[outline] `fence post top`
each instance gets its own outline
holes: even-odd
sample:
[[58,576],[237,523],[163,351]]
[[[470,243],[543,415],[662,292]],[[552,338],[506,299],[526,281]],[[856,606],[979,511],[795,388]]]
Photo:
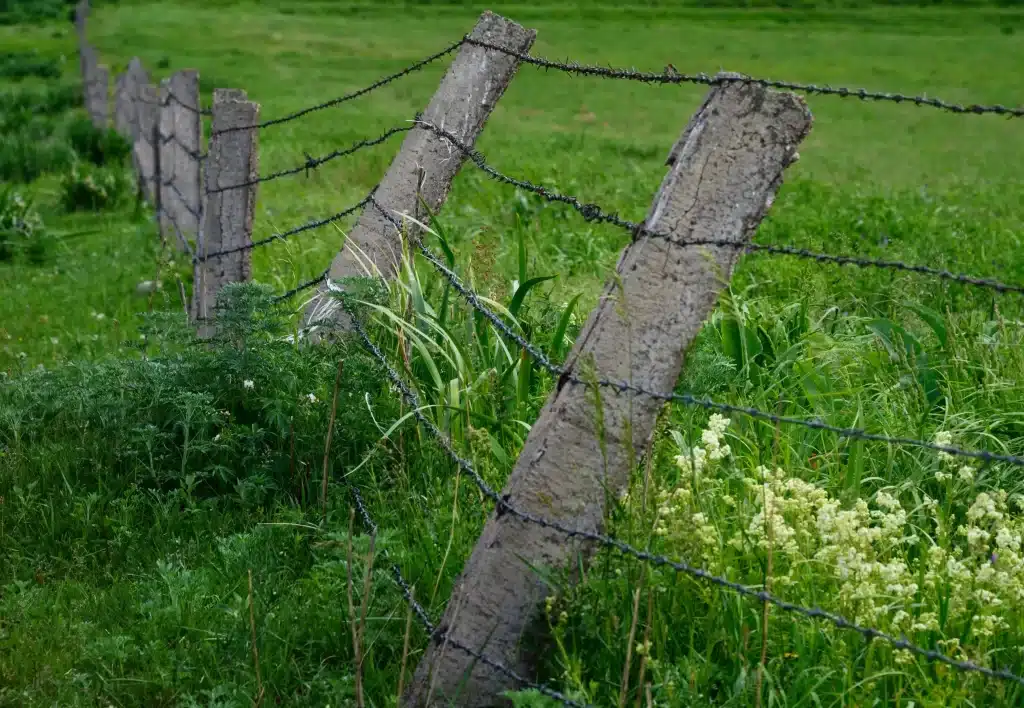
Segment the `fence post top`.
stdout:
[[213,90],[213,103],[228,102],[240,102],[248,100],[247,92],[243,89],[233,88],[217,88]]
[[502,44],[502,37],[514,32],[513,37],[521,34],[523,39],[529,38],[531,42],[538,32],[534,29],[528,29],[514,21],[486,9],[480,16],[470,35],[471,39],[489,43]]

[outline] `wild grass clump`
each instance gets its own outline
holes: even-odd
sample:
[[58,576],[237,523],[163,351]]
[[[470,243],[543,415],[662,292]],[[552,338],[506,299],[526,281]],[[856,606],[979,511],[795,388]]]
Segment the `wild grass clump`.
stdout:
[[79,101],[79,90],[72,86],[56,85],[39,88],[21,88],[0,93],[0,179],[10,182],[29,183],[45,174],[59,171],[69,166],[76,156],[66,135],[65,116]]
[[101,211],[114,209],[125,202],[131,192],[131,181],[123,167],[97,167],[87,164],[74,164],[62,177],[60,183],[60,203],[65,211]]
[[24,23],[33,23],[68,15],[70,6],[75,4],[69,0],[0,0],[0,25],[14,25]]
[[[8,52],[0,54],[0,78],[15,81],[30,77],[36,77],[44,79],[60,78],[62,72],[59,62],[53,59],[41,57],[37,52]],[[0,8],[0,19],[4,16]],[[1,19],[0,24],[5,24]]]
[[87,116],[76,116],[67,126],[66,133],[71,146],[79,157],[97,166],[110,165],[123,165],[132,148],[130,143],[119,133],[111,127],[103,129],[97,128]]
[[30,262],[40,262],[46,249],[46,232],[39,214],[33,207],[32,203],[12,187],[0,191],[0,261],[8,261],[23,253]]

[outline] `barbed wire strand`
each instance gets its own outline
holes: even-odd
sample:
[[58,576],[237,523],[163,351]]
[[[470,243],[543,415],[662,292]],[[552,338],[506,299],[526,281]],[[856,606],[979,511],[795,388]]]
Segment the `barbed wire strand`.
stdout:
[[167,187],[176,195],[184,207],[191,215],[197,219],[197,223],[201,220],[202,216],[201,211],[201,204],[199,210],[188,203],[188,198],[181,191],[174,180],[170,180],[160,182],[161,186]]
[[265,175],[240,183],[209,190],[208,195],[245,187],[304,172],[308,172],[334,159],[353,154],[367,148],[381,144],[395,135],[410,131],[416,126],[399,126],[390,129],[376,138],[361,140],[342,150],[337,150],[317,158],[308,156],[305,163],[296,167]]
[[349,216],[367,205],[378,187],[376,185],[368,195],[357,203],[339,212],[325,218],[311,221],[283,232],[277,233],[263,239],[239,246],[213,252],[193,259],[194,263],[206,262],[214,258],[260,247],[276,241],[283,241],[294,235],[319,228]]
[[352,318],[352,326],[365,347],[383,367],[388,377],[406,400],[416,418],[462,473],[467,475],[474,483],[496,506],[495,514],[508,513],[525,522],[535,524],[564,534],[569,538],[578,538],[592,542],[657,567],[665,566],[677,573],[682,573],[740,595],[773,605],[781,610],[811,619],[827,621],[839,629],[860,633],[867,640],[880,640],[889,644],[895,649],[908,651],[929,661],[941,663],[964,672],[975,672],[986,676],[1014,682],[1024,686],[1024,678],[1004,669],[992,669],[970,661],[958,660],[944,654],[915,645],[905,638],[899,638],[873,628],[862,626],[840,615],[817,608],[808,608],[782,600],[766,591],[757,591],[682,561],[672,560],[665,556],[638,549],[621,540],[601,534],[573,528],[521,511],[487,484],[469,461],[459,455],[437,427],[422,413],[417,396],[388,362],[385,356],[369,337],[361,321],[341,300]]
[[[504,336],[517,344],[548,372],[562,380],[585,386],[595,384],[623,393],[634,393],[669,402],[676,402],[712,410],[742,414],[780,424],[795,425],[834,433],[841,437],[925,448],[954,455],[982,460],[986,462],[1005,462],[1018,466],[1024,466],[1024,456],[994,453],[986,450],[969,450],[917,439],[876,434],[857,428],[846,428],[832,425],[816,420],[808,420],[778,415],[755,408],[722,403],[685,394],[655,392],[624,382],[601,379],[591,382],[580,378],[568,369],[554,363],[534,345],[510,328],[502,318],[482,303],[477,294],[463,284],[457,275],[430,250],[418,235],[413,240],[418,249],[460,295],[475,309],[487,318]],[[370,202],[400,231],[400,224],[373,198]]]
[[292,121],[317,111],[336,106],[363,96],[396,80],[417,71],[457,50],[463,43],[462,39],[450,45],[444,49],[417,62],[396,73],[386,76],[363,88],[341,96],[278,118],[251,125],[228,128],[212,132],[211,137],[233,131],[260,129]]
[[863,268],[878,268],[911,272],[979,287],[991,289],[1001,293],[1013,293],[1024,294],[1024,285],[1010,284],[999,281],[901,261],[873,259],[854,256],[828,254],[796,247],[751,243],[740,243],[719,239],[699,239],[681,241],[669,235],[648,229],[637,223],[623,218],[592,203],[585,203],[574,196],[563,194],[521,178],[512,177],[494,168],[481,153],[465,144],[448,130],[419,119],[417,125],[447,140],[479,169],[496,181],[529,191],[551,202],[566,204],[578,212],[586,221],[612,224],[630,232],[634,240],[642,236],[658,238],[678,246],[717,246],[757,253],[788,256],[841,265],[852,265]]
[[190,243],[183,233],[175,217],[165,209],[161,208],[156,212],[156,216],[158,223],[162,215],[165,218],[166,222],[170,224],[175,232],[178,239],[185,251],[191,259],[195,260],[195,253]]
[[304,282],[274,298],[271,302],[279,303],[289,299],[302,292],[318,285],[328,280],[329,268],[316,277]]
[[173,143],[177,145],[183,152],[196,161],[201,161],[205,158],[202,153],[193,149],[187,145],[174,133],[167,135],[161,134],[158,129],[157,133],[160,147]]
[[522,62],[542,68],[576,75],[635,81],[652,84],[677,84],[690,83],[710,86],[725,83],[749,83],[767,87],[801,92],[811,94],[856,98],[860,100],[899,103],[912,103],[917,106],[933,108],[960,114],[993,114],[1011,117],[1024,117],[1024,108],[1013,108],[1002,105],[959,104],[923,95],[914,95],[811,84],[799,83],[740,75],[735,76],[721,75],[712,76],[704,73],[682,74],[668,68],[659,73],[583,64],[571,61],[560,62],[517,51],[466,36],[463,42],[496,51],[515,58]]

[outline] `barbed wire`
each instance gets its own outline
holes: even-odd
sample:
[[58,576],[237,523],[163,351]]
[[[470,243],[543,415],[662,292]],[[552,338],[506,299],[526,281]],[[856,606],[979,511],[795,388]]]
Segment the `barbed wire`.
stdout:
[[188,197],[182,193],[174,180],[170,180],[160,182],[161,186],[167,187],[176,195],[184,207],[191,215],[197,219],[197,223],[202,218],[201,209],[194,207],[188,203]]
[[161,147],[173,143],[187,155],[196,161],[203,161],[204,155],[200,152],[187,145],[180,139],[176,133],[172,133],[169,135],[165,135],[157,129],[157,137]]
[[222,134],[235,131],[261,129],[295,120],[313,112],[336,106],[363,96],[396,80],[417,71],[457,50],[464,43],[461,39],[446,48],[415,63],[393,74],[386,76],[363,88],[344,95],[292,113],[282,117],[255,124],[222,129],[211,133],[211,137]]
[[711,76],[704,73],[682,74],[669,67],[659,73],[583,64],[572,61],[559,62],[506,48],[492,43],[466,36],[464,42],[514,57],[522,62],[550,70],[556,70],[580,76],[592,76],[610,79],[620,79],[652,84],[677,84],[690,83],[710,86],[727,83],[745,83],[812,94],[856,98],[861,100],[900,103],[912,103],[917,106],[934,108],[960,114],[993,114],[1011,117],[1024,117],[1024,108],[1011,108],[1003,105],[959,104],[922,95],[912,95],[824,85],[808,84],[739,75],[721,75]]
[[354,154],[364,149],[378,145],[398,134],[410,131],[416,126],[399,126],[392,128],[375,138],[361,140],[344,149],[334,151],[317,158],[306,155],[306,161],[302,165],[266,175],[260,176],[244,182],[208,190],[208,195],[245,187],[304,172],[308,175],[309,171],[334,159]]
[[990,289],[1003,293],[1024,294],[1024,285],[1008,284],[999,281],[901,261],[873,259],[854,256],[826,254],[796,247],[751,243],[741,243],[720,239],[697,239],[682,241],[667,234],[645,228],[642,224],[625,219],[613,212],[608,212],[596,204],[583,202],[574,196],[566,195],[524,179],[510,176],[494,168],[479,151],[467,145],[449,131],[426,121],[418,120],[417,125],[441,137],[462,153],[479,169],[496,181],[516,187],[540,196],[549,202],[562,203],[574,209],[588,222],[609,223],[630,232],[634,241],[642,236],[662,239],[680,247],[707,246],[718,246],[755,253],[781,255],[864,268],[879,268],[905,271]]
[[565,534],[569,538],[579,538],[616,551],[622,554],[653,565],[667,567],[677,573],[688,575],[739,595],[770,604],[778,609],[810,619],[827,621],[839,629],[857,632],[867,640],[882,640],[898,650],[904,650],[933,662],[942,663],[961,671],[979,673],[988,677],[1011,681],[1024,686],[1024,678],[1004,669],[991,669],[971,661],[961,660],[915,645],[904,637],[899,638],[876,629],[863,626],[840,615],[816,607],[810,608],[785,601],[764,590],[758,591],[684,562],[637,548],[621,540],[602,534],[569,527],[520,510],[509,501],[508,495],[500,495],[483,479],[470,462],[459,454],[436,426],[422,412],[417,395],[413,392],[369,337],[361,321],[342,299],[342,306],[349,312],[354,330],[364,346],[384,369],[387,376],[405,399],[415,417],[463,474],[469,477],[482,493],[494,503],[496,514],[508,513],[523,521]]
[[314,287],[328,280],[329,268],[316,277],[306,281],[274,298],[272,301],[276,304],[287,300],[304,291]]
[[[751,407],[728,404],[684,394],[656,392],[629,383],[604,379],[589,381],[580,378],[569,369],[554,363],[537,347],[509,327],[502,318],[485,305],[474,291],[464,285],[456,274],[441,261],[426,245],[420,236],[414,235],[412,239],[417,248],[459,294],[475,309],[487,318],[502,334],[528,353],[533,360],[562,382],[568,381],[588,387],[594,385],[609,388],[619,393],[633,393],[668,402],[676,402],[707,409],[741,414],[779,424],[796,425],[833,433],[841,437],[924,448],[953,455],[981,460],[987,462],[1004,462],[1024,467],[1024,456],[994,453],[987,450],[970,450],[917,439],[876,434],[858,428],[834,426],[818,420],[808,420],[775,414]],[[370,202],[401,232],[401,225],[372,197]]]
[[344,218],[358,211],[369,203],[378,186],[375,186],[366,197],[355,204],[343,210],[325,218],[311,221],[283,232],[273,234],[260,240],[239,246],[212,252],[200,258],[194,259],[194,263],[205,262],[214,258],[260,247],[276,241],[283,241],[294,235],[319,228]]
[[185,252],[194,260],[195,256],[194,250],[187,238],[182,231],[174,215],[162,207],[156,211],[156,215],[159,225],[159,220],[163,217],[167,223],[171,225],[175,233]]

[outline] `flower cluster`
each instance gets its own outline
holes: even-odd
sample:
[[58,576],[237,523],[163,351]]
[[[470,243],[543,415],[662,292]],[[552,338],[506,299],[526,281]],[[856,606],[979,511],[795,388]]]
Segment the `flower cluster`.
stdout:
[[[772,587],[784,587],[787,600],[814,606],[828,596],[828,609],[859,623],[899,636],[905,635],[925,644],[937,641],[961,658],[984,661],[995,636],[1017,625],[1015,608],[1024,603],[1024,498],[1012,498],[1003,490],[974,492],[974,468],[959,464],[951,454],[938,451],[939,482],[962,479],[972,486],[952,490],[945,508],[913,484],[883,489],[849,502],[834,496],[824,486],[800,478],[779,467],[760,466],[741,476],[729,461],[731,449],[723,440],[730,420],[714,415],[701,435],[701,445],[686,447],[678,433],[673,435],[682,452],[674,460],[681,473],[674,484],[656,486],[657,511],[653,531],[666,554],[698,564],[713,573],[752,574],[743,580],[759,584],[765,564],[757,559],[773,554]],[[952,436],[939,432],[935,444],[951,446]],[[896,662],[906,662],[911,655],[893,654]]]

